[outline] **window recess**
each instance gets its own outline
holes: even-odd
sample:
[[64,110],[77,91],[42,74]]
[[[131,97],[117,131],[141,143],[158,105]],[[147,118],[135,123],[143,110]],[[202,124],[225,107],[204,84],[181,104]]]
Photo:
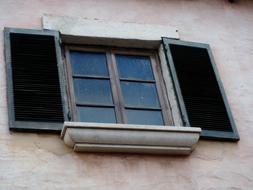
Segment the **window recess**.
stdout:
[[67,68],[70,99],[72,107],[72,116],[75,121],[109,123],[147,124],[148,125],[173,125],[168,103],[163,91],[164,86],[163,82],[160,78],[160,68],[155,58],[154,52],[148,51],[133,51],[110,48],[87,48],[68,46],[66,47],[67,63]]
[[165,86],[161,77],[162,76],[159,63],[157,59],[154,51],[106,48],[66,46],[66,68],[68,79],[68,87],[69,101],[71,104],[71,111],[73,120],[70,122],[64,122],[64,126],[61,135],[61,137],[67,146],[78,152],[108,152],[131,153],[166,154],[172,154],[187,155],[191,153],[198,141],[201,130],[200,128],[185,127],[173,126],[173,122],[168,100],[164,92]]

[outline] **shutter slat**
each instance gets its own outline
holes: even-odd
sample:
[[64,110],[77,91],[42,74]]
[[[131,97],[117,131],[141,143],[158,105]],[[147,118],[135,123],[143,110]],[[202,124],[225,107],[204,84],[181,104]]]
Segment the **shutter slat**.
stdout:
[[[168,65],[173,77],[174,84],[179,101],[179,103],[182,113],[186,116],[184,121],[193,127],[199,127],[203,130],[214,131],[216,135],[205,133],[206,137],[219,138],[223,138],[225,133],[230,135],[224,137],[228,139],[239,140],[239,139],[232,116],[227,103],[222,86],[219,82],[218,75],[214,68],[214,64],[210,54],[209,47],[208,45],[194,43],[177,41],[164,38],[163,41],[167,58],[169,62]],[[221,132],[220,137],[218,132]]]
[[10,35],[11,54],[12,76],[13,82],[14,104],[15,120],[20,121],[56,122],[63,122],[63,113],[59,80],[55,46],[54,36],[26,34],[12,33]]

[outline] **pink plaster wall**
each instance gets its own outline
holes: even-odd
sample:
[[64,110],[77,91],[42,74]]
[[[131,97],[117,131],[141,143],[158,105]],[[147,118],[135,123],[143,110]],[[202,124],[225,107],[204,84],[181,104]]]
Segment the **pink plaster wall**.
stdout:
[[1,50],[0,55],[0,189],[6,190],[13,189],[74,189],[97,190],[149,190],[153,189],[158,190],[174,189],[178,190],[213,189],[253,189],[253,119],[252,115],[253,109],[253,1],[238,0],[237,3],[231,4],[224,0],[106,0],[5,0],[0,2],[0,31],[5,27],[41,28],[41,18],[44,13],[77,17],[97,18],[106,20],[135,22],[140,23],[172,25],[179,29],[181,39],[191,41],[207,43],[211,45],[215,58],[241,138],[238,143],[207,141],[200,141],[195,151],[188,157],[177,157],[138,155],[82,154],[74,153],[64,145],[58,136],[52,135],[25,134],[19,133],[10,133],[8,129],[7,120],[6,86],[3,51],[3,35],[0,35]]

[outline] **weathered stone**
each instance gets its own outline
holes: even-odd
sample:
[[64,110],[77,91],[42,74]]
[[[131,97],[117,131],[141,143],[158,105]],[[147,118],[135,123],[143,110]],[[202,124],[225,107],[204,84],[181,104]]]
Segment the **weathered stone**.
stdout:
[[166,154],[170,154],[174,155],[179,154],[184,154],[186,155],[191,153],[197,144],[201,130],[200,128],[188,127],[164,126],[137,125],[121,124],[92,123],[78,122],[65,122],[62,132],[61,137],[64,140],[65,144],[71,147],[76,151],[101,152],[109,152],[132,153]]

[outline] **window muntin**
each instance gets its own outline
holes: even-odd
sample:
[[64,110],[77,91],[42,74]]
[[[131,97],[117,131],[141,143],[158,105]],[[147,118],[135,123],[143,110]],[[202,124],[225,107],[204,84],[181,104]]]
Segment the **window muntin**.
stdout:
[[161,72],[154,52],[120,50],[107,48],[104,49],[96,48],[71,47],[66,48],[68,66],[67,70],[69,79],[69,92],[71,101],[73,121],[91,122],[112,123],[147,124],[154,125],[172,125],[167,99],[165,98],[163,82],[160,78]]

